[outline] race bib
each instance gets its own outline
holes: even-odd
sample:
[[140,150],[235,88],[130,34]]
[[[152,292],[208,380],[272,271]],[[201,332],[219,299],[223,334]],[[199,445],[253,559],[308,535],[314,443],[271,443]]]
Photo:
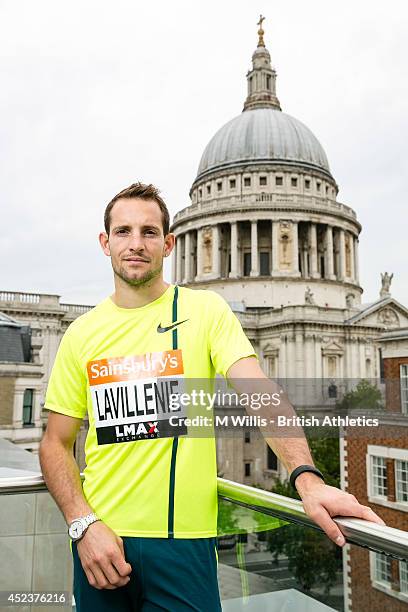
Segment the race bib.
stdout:
[[187,434],[187,429],[184,425],[175,427],[168,422],[171,416],[185,417],[185,408],[173,399],[183,392],[184,372],[181,349],[132,356],[102,359],[89,362],[87,367],[98,445],[177,436]]

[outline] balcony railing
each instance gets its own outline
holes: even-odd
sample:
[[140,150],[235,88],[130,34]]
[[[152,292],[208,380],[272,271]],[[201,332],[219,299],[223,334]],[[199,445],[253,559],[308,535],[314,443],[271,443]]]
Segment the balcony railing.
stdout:
[[[347,573],[353,570],[353,554],[359,558],[359,580],[361,581],[361,555],[366,556],[368,579],[377,596],[388,597],[388,612],[399,611],[408,599],[404,592],[404,579],[408,556],[408,534],[403,531],[357,519],[340,517],[334,519],[345,535],[348,545],[343,549],[336,548],[304,512],[302,502],[259,489],[219,478],[218,482],[219,504],[219,581],[224,611],[281,610],[286,606],[291,609],[312,611],[362,609],[349,591]],[[47,490],[41,475],[0,479],[0,591],[19,590],[48,590],[69,591],[69,605],[55,609],[75,610],[71,603],[72,583],[72,567],[65,522]],[[384,579],[377,584],[370,576],[369,554],[372,568],[375,553],[385,560],[383,567],[385,573],[391,558],[400,564],[401,591],[396,592],[390,578],[389,587]]]

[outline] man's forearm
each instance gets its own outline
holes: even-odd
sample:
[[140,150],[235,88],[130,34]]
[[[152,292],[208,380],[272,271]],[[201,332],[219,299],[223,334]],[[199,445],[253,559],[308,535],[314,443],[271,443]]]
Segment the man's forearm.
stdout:
[[59,507],[65,518],[68,524],[75,518],[89,514],[92,510],[85,498],[83,494],[79,469],[72,452],[60,443],[44,439],[41,445],[39,454],[42,471],[49,491]]
[[[266,404],[258,402],[249,402],[247,409],[248,414],[261,417],[264,423],[260,428],[268,445],[275,453],[290,473],[297,467],[304,464],[313,465],[313,461],[303,428],[297,424],[297,415],[287,395],[276,382],[263,378],[233,381],[233,386],[241,393],[257,398],[262,394],[271,398],[279,398],[279,403],[270,402]],[[285,417],[285,425],[278,425],[278,417]]]

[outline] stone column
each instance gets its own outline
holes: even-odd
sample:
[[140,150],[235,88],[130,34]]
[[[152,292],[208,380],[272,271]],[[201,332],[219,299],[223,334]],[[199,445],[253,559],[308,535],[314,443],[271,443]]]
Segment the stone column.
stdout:
[[295,343],[296,365],[295,369],[296,377],[300,383],[303,383],[304,371],[303,347],[303,335],[302,331],[298,330],[296,332]]
[[251,223],[251,267],[250,276],[259,276],[259,268],[258,245],[258,237],[257,220],[252,220]]
[[203,269],[203,241],[202,228],[197,229],[197,271],[196,280],[200,280],[202,279]]
[[216,278],[220,278],[221,269],[220,268],[220,236],[219,225],[217,224],[212,226],[212,275]]
[[344,229],[340,228],[339,235],[339,274],[340,280],[344,280],[345,278],[345,236]]
[[350,278],[353,282],[355,280],[355,276],[354,247],[354,236],[350,232],[349,236],[350,256],[350,272],[351,270]]
[[[321,340],[321,336],[316,335],[315,338],[315,373],[316,379],[321,379],[322,377],[322,363]],[[319,381],[320,385],[321,381]]]
[[315,223],[311,223],[309,226],[310,263],[310,274],[311,278],[319,278],[320,276],[318,271],[317,252],[317,228]]
[[295,342],[295,338],[294,334],[290,333],[287,336],[287,370],[286,377],[293,380],[296,376],[295,365],[296,361]]
[[279,240],[278,236],[279,222],[278,220],[274,220],[271,222],[272,226],[272,264],[271,268],[272,270],[272,274],[279,273]]
[[361,338],[359,341],[359,351],[360,371],[360,378],[365,378],[366,372],[366,365],[365,360],[366,362],[365,349],[365,344]]
[[303,274],[304,278],[308,278],[309,276],[308,259],[307,254],[307,250],[308,249],[304,248],[302,250],[302,258]]
[[293,245],[292,266],[293,272],[297,273],[297,275],[300,275],[299,266],[298,239],[298,223],[296,222],[292,222],[292,235]]
[[231,251],[231,271],[229,275],[232,278],[238,278],[238,225],[236,221],[230,223],[231,229],[231,243],[230,247]]
[[305,370],[304,375],[306,379],[314,378],[314,363],[315,359],[313,349],[314,349],[313,344],[313,337],[310,333],[306,333],[305,337],[304,346],[304,366]]
[[325,274],[326,278],[331,280],[335,280],[334,270],[333,247],[333,229],[331,225],[327,225],[326,234],[326,263],[327,269],[325,270]]
[[177,284],[182,282],[182,245],[181,240],[182,236],[180,233],[177,237],[178,247],[176,253],[176,280]]
[[183,283],[189,283],[191,279],[191,235],[188,230],[185,234],[185,250],[184,248],[185,255],[184,278]]
[[286,340],[284,335],[281,335],[280,338],[279,356],[278,367],[278,379],[282,379],[286,378],[287,367],[286,366]]
[[354,237],[356,238],[353,238],[354,244],[354,272],[355,280],[358,285],[359,282],[359,261],[358,248],[359,242],[358,237]]

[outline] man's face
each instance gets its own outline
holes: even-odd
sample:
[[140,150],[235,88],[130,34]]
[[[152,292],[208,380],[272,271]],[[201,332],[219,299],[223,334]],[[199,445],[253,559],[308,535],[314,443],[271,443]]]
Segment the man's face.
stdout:
[[127,199],[123,198],[116,201],[111,211],[110,218],[111,219],[109,236],[105,233],[100,233],[100,242],[105,254],[111,257],[112,267],[115,275],[131,286],[140,286],[161,275],[163,263],[163,257],[169,255],[174,245],[174,234],[169,234],[165,237],[163,233],[162,214],[156,201],[133,198]]

